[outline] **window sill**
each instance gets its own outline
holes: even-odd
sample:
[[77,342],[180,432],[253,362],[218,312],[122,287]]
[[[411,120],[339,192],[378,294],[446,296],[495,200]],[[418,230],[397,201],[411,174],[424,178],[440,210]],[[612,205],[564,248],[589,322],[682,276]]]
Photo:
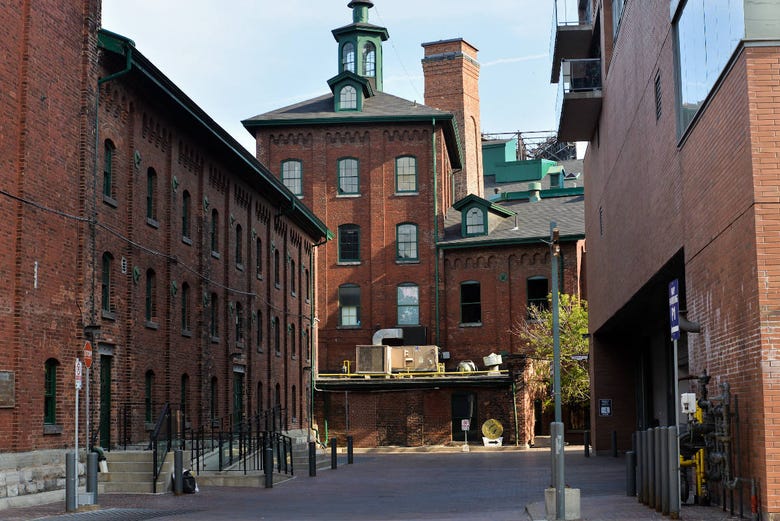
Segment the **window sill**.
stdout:
[[362,194],[358,193],[338,193],[336,197],[339,198],[358,198],[362,196]]
[[155,426],[156,425],[152,422],[145,422],[144,425],[144,427],[147,432],[150,432],[154,430]]
[[192,239],[186,236],[182,236],[182,242],[187,245],[192,246],[193,242]]
[[101,310],[101,317],[106,320],[112,321],[116,321],[116,313],[109,311],[105,310]]
[[236,264],[236,269],[239,271],[244,271],[244,267],[242,263],[238,262]]
[[159,222],[155,219],[147,217],[146,220],[147,225],[148,225],[153,228],[158,229],[159,227]]
[[295,291],[291,291],[291,296],[297,298],[297,293]]
[[159,324],[155,322],[147,320],[144,324],[147,329],[158,330],[159,328]]
[[185,337],[190,338],[192,337],[192,331],[187,329],[182,329],[181,334],[181,335]]
[[256,275],[256,279],[261,281],[264,280],[262,273],[257,273]]
[[482,327],[482,322],[472,322],[470,323],[460,323],[459,326],[461,328],[475,328]]
[[281,354],[278,350],[276,353],[275,351],[275,356],[277,357],[281,357]]
[[58,435],[62,434],[63,430],[63,426],[58,424],[43,424],[43,435]]
[[221,257],[219,252],[212,250],[211,252],[211,256],[216,259],[220,259],[220,257]]
[[397,192],[393,195],[400,197],[418,196],[420,192],[416,191],[413,191],[415,192]]
[[358,260],[359,261],[338,261],[337,264],[339,266],[355,266],[360,265],[363,263],[362,262]]
[[242,349],[242,351],[245,347],[245,345],[244,341],[236,341],[236,348],[238,349]]
[[420,264],[420,260],[418,259],[410,260],[396,259],[396,263],[397,265],[410,264]]
[[276,282],[278,283],[275,283],[274,285],[276,289],[280,289],[281,287],[280,283]]
[[350,329],[360,329],[363,327],[359,324],[357,325],[339,325],[338,324],[337,329],[341,329],[345,330]]
[[103,197],[103,202],[107,205],[113,208],[117,208],[118,206],[118,202],[112,197],[108,196],[104,194]]
[[210,338],[210,342],[214,344],[216,344],[220,343],[220,337],[218,336],[211,336]]

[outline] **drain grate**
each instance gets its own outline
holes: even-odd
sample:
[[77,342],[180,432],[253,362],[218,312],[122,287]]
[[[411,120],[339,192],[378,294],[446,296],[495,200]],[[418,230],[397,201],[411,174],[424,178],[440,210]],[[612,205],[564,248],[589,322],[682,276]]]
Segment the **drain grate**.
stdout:
[[110,508],[107,509],[85,512],[60,515],[52,517],[38,518],[41,520],[52,521],[56,521],[60,520],[65,521],[114,521],[118,520],[127,521],[141,521],[175,515],[185,515],[198,510],[158,510],[131,508]]

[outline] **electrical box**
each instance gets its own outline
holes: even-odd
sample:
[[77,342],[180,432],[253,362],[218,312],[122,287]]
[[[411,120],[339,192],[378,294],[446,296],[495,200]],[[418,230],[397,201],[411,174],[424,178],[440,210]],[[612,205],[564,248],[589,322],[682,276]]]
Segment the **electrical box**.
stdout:
[[681,393],[681,403],[682,413],[687,414],[694,414],[696,411],[697,402],[695,393]]

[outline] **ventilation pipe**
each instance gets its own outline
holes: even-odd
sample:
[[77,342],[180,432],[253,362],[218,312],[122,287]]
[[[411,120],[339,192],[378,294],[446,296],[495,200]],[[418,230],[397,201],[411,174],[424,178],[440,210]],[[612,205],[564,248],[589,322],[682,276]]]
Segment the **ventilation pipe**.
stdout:
[[529,198],[529,202],[537,202],[541,200],[540,191],[541,193],[541,182],[532,182],[528,184]]
[[372,345],[381,345],[384,343],[382,341],[387,338],[396,339],[403,339],[403,330],[400,328],[390,328],[388,329],[381,329],[375,332],[372,338]]

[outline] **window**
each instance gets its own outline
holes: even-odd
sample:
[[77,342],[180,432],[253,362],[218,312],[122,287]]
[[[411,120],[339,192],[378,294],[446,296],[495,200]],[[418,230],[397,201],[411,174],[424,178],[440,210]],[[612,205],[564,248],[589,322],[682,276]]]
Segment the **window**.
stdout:
[[274,339],[274,346],[275,353],[278,357],[281,352],[280,337],[281,334],[279,324],[279,317],[274,317],[271,322],[271,326]]
[[466,236],[485,234],[485,214],[483,209],[478,207],[471,207],[466,213]]
[[237,344],[243,343],[244,339],[244,314],[243,307],[241,303],[235,303],[235,340]]
[[620,24],[622,19],[623,12],[625,7],[626,0],[612,0],[612,9],[613,31],[613,38],[616,38],[619,31]]
[[44,424],[56,424],[56,419],[57,384],[57,370],[59,363],[56,359],[50,358],[45,363],[45,378],[44,401]]
[[353,224],[346,224],[338,226],[338,262],[360,262],[360,226]]
[[255,241],[255,249],[256,271],[256,275],[257,279],[262,278],[262,241],[258,236]]
[[291,357],[293,359],[297,358],[297,344],[296,329],[294,324],[290,324],[289,327],[290,349]]
[[741,39],[745,36],[744,5],[743,0],[723,0],[716,2],[705,0],[687,0],[675,24],[675,41],[677,49],[677,71],[679,75],[678,94],[679,105],[678,109],[679,135],[685,131],[704,102]]
[[243,232],[241,224],[236,224],[235,241],[235,262],[238,267],[242,267],[243,261],[243,257],[242,253],[243,249]]
[[262,312],[258,310],[256,317],[256,332],[255,330],[256,338],[257,352],[263,352],[262,346],[263,338],[263,317]]
[[359,181],[358,160],[351,158],[346,158],[338,160],[338,190],[339,194],[359,194]]
[[157,174],[153,168],[149,168],[147,171],[147,186],[146,209],[146,213],[147,221],[150,221],[155,224],[157,220]]
[[280,269],[281,271],[280,262],[280,254],[278,249],[274,249],[274,275],[275,285],[278,289],[280,286]]
[[364,46],[362,55],[363,67],[363,76],[370,77],[376,77],[376,48],[374,44],[368,41]]
[[397,225],[397,260],[410,261],[418,260],[417,225],[408,223]]
[[182,237],[186,239],[191,239],[191,197],[189,192],[185,190],[182,195]]
[[416,158],[409,156],[396,158],[396,164],[395,168],[396,172],[396,193],[402,193],[409,192],[416,193],[418,189],[417,184],[417,177]]
[[339,110],[357,110],[357,91],[354,86],[349,85],[345,85],[340,91],[339,100]]
[[302,345],[306,352],[306,359],[307,361],[311,360],[311,351],[309,341],[309,332],[307,328],[302,331]]
[[476,281],[467,281],[462,283],[461,282],[460,293],[461,323],[466,324],[476,324],[481,323],[481,308],[480,291],[481,293],[480,283]]
[[191,292],[189,284],[185,282],[182,284],[181,293],[181,328],[183,332],[189,332],[191,329],[190,319],[191,301]]
[[355,46],[350,42],[346,42],[342,48],[342,65],[343,71],[355,72]]
[[145,421],[151,424],[154,420],[154,406],[153,399],[154,377],[154,371],[148,370],[145,375]]
[[219,322],[218,301],[218,297],[216,293],[211,293],[210,298],[210,336],[214,339],[219,338]]
[[527,281],[527,306],[530,311],[530,307],[536,307],[542,309],[549,309],[548,295],[549,291],[547,278],[543,277],[530,277]]
[[352,327],[360,327],[360,287],[354,284],[344,284],[338,288],[339,316],[339,326]]
[[156,313],[156,302],[157,298],[156,293],[157,290],[156,275],[154,270],[148,269],[146,273],[146,284],[145,307],[145,320],[150,323],[154,322],[157,316]]
[[104,161],[103,184],[103,196],[107,198],[113,198],[114,194],[113,177],[113,166],[115,151],[115,146],[110,140],[106,140],[104,144]]
[[310,285],[310,277],[309,270],[307,267],[305,270],[304,268],[305,288],[305,298],[307,302],[310,300],[310,294],[311,290]]
[[290,282],[291,293],[294,297],[296,294],[296,277],[297,279],[296,265],[295,261],[291,259],[290,262],[290,273],[291,275]]
[[113,263],[113,257],[110,253],[105,252],[102,257],[101,291],[101,308],[104,313],[112,313],[112,308],[111,300],[112,286],[111,274]]
[[287,160],[282,162],[281,169],[282,175],[281,173],[283,184],[294,194],[300,197],[303,195],[302,186],[302,162],[298,160]]
[[400,325],[416,325],[420,323],[419,318],[419,289],[417,285],[412,283],[402,283],[397,288],[397,323]]
[[212,254],[218,254],[219,250],[219,214],[217,210],[213,208],[212,213],[210,233],[210,241]]

